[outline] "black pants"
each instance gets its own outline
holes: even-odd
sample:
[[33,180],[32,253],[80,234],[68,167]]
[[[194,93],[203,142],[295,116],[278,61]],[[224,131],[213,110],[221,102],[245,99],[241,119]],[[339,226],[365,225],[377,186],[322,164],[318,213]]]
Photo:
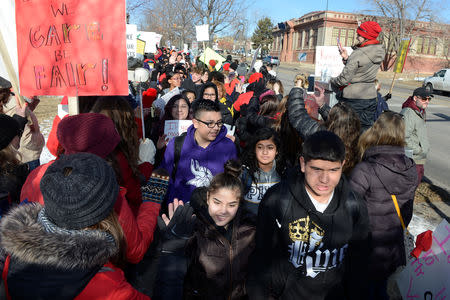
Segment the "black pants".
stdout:
[[353,99],[341,98],[337,100],[344,102],[349,105],[356,113],[359,117],[361,124],[361,132],[363,132],[372,126],[374,122],[374,118],[377,106],[376,98],[370,99]]

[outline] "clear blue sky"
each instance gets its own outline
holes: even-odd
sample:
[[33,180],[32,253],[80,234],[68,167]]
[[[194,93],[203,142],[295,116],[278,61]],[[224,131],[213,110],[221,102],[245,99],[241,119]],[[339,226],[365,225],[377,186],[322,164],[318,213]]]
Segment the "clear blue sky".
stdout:
[[[310,12],[325,10],[327,6],[327,0],[250,0],[248,19],[250,23],[249,34],[251,35],[256,25],[256,21],[262,17],[266,16],[270,17],[275,24],[281,22],[294,18],[300,17]],[[365,13],[370,14],[371,7],[369,4],[372,0],[328,0],[328,10],[341,12],[360,13]],[[437,8],[435,12],[439,14],[444,23],[450,23],[450,0],[428,0],[435,3],[432,6]]]

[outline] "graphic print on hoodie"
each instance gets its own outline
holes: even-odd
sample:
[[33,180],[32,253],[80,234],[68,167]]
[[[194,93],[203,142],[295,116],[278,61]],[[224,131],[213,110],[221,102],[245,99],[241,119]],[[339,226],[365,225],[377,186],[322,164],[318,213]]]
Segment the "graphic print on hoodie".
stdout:
[[319,274],[340,265],[343,261],[349,244],[344,245],[338,249],[323,249],[324,244],[322,241],[325,235],[325,231],[308,216],[289,223],[289,236],[292,241],[292,244],[288,246],[290,255],[289,262],[296,268],[306,265],[306,276],[314,278]]
[[191,162],[190,167],[192,173],[195,177],[187,182],[187,183],[196,187],[207,187],[212,179],[214,177],[209,169],[205,167],[200,165],[199,161],[191,158]]

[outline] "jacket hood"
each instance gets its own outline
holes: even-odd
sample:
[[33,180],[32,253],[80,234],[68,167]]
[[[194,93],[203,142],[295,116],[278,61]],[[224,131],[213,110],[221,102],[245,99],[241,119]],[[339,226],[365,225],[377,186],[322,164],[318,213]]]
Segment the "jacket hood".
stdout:
[[117,253],[118,249],[116,245],[111,243],[106,233],[98,230],[90,230],[88,234],[66,234],[52,233],[48,232],[38,220],[38,215],[43,207],[39,204],[34,203],[19,206],[14,209],[5,217],[1,221],[0,230],[1,246],[8,254],[26,264],[33,264],[66,270],[81,269],[89,269],[93,267],[101,266]]
[[25,204],[11,210],[10,214],[2,219],[0,229],[2,251],[11,257],[8,269],[7,282],[9,293],[13,299],[72,299],[79,295],[91,280],[111,257],[117,253],[117,247],[104,232],[96,230],[75,231],[79,234],[73,234],[56,232],[51,233],[46,230],[39,220],[39,214],[42,209],[41,204]]
[[[195,140],[195,136],[194,135],[196,130],[192,124],[188,129],[185,143],[189,143],[189,147],[195,151],[195,149],[199,148],[204,149],[199,146]],[[205,150],[213,146],[218,143],[223,139],[226,138],[227,130],[225,126],[222,126],[217,136],[214,141],[211,142],[205,149]]]
[[417,181],[417,176],[416,167],[414,161],[405,155],[403,147],[383,145],[379,146],[369,147],[364,154],[363,160],[373,164],[375,173],[384,186],[390,194],[398,194],[403,193],[405,188],[409,188],[410,184]]
[[385,57],[385,52],[384,45],[380,44],[372,44],[374,45],[369,45],[359,48],[358,49],[367,55],[367,56],[371,61],[374,64],[381,64]]

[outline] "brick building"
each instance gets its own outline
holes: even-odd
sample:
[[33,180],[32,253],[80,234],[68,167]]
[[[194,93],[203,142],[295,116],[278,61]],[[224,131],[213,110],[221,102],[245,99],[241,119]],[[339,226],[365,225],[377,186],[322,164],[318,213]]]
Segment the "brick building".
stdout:
[[[379,17],[340,12],[328,11],[315,11],[307,14],[299,18],[290,20],[280,24],[273,30],[274,40],[271,50],[271,55],[280,57],[280,61],[291,62],[299,61],[299,56],[303,56],[303,61],[310,63],[315,63],[315,50],[316,46],[336,46],[338,37],[343,46],[349,46],[353,45],[356,39],[356,30],[359,24],[367,20],[377,20],[385,31],[388,26],[383,26],[383,19]],[[425,22],[417,22],[414,30],[410,49],[404,70],[411,72],[432,72],[444,67],[448,67],[450,60],[450,24],[432,24]]]

